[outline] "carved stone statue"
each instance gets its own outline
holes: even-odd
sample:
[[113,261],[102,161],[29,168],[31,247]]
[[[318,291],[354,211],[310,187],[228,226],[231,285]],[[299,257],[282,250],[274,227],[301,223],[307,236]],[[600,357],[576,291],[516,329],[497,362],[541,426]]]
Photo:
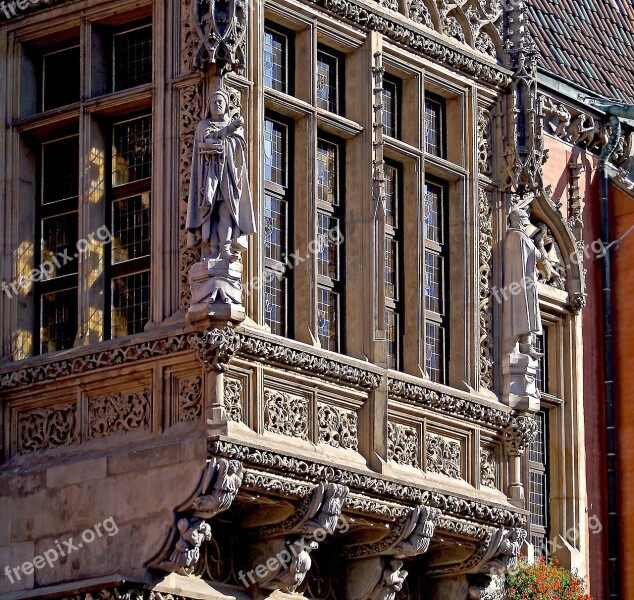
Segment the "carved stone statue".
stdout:
[[200,243],[202,261],[193,266],[190,272],[192,296],[192,305],[219,302],[229,304],[241,304],[242,288],[241,282],[242,268],[240,253],[246,249],[246,236],[256,233],[255,221],[246,160],[247,146],[243,129],[244,121],[241,116],[230,117],[230,97],[223,89],[217,88],[210,94],[207,115],[197,126],[193,149],[191,179],[186,224],[188,231],[188,242],[190,246]]
[[203,258],[217,257],[234,262],[239,258],[238,252],[246,249],[243,236],[254,234],[256,229],[246,163],[246,142],[243,129],[244,121],[241,116],[229,117],[229,96],[224,90],[217,89],[212,92],[209,102],[209,116],[198,124],[195,135],[189,200],[187,216],[187,228],[193,236],[193,242],[201,241]]
[[538,358],[541,354],[535,350],[535,336],[543,333],[536,286],[537,280],[537,262],[541,257],[539,251],[526,231],[530,222],[526,210],[522,208],[514,208],[509,215],[509,227],[505,238],[504,282],[506,294],[503,309],[508,325],[508,334],[514,341],[519,340],[519,352],[528,355],[532,358]]
[[243,470],[242,465],[239,461],[233,460],[220,460],[218,464],[216,478],[214,486],[209,493],[200,496],[193,501],[192,508],[199,517],[210,518],[219,512],[222,512],[230,507],[241,486],[243,477]]

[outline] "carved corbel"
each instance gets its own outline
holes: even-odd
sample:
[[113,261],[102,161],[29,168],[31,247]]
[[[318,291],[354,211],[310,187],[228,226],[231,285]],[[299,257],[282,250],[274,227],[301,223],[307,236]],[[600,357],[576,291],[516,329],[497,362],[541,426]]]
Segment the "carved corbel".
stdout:
[[515,457],[521,457],[529,447],[534,440],[537,432],[537,423],[532,417],[526,416],[519,416],[512,419],[509,426],[504,431],[504,441],[509,455]]
[[207,371],[226,371],[230,361],[240,348],[241,344],[241,336],[228,326],[221,330],[216,328],[202,332],[191,333],[188,338],[190,346],[196,350],[199,358],[204,365]]
[[509,484],[508,493],[509,501],[516,506],[523,508],[525,504],[524,487],[523,487],[521,471],[521,458],[535,438],[537,431],[537,423],[532,417],[526,416],[520,416],[512,419],[509,425],[504,431],[504,440],[507,451],[510,458],[509,463]]
[[504,592],[505,574],[516,567],[521,547],[526,537],[526,532],[521,528],[508,529],[499,529],[490,533],[472,555],[463,562],[454,565],[428,570],[428,576],[432,578],[431,587],[433,600],[445,600],[449,597],[453,600],[467,600],[478,599],[501,600],[505,598]]
[[410,509],[406,515],[384,538],[373,543],[350,546],[345,550],[343,555],[348,561],[346,585],[346,600],[361,600],[370,599],[393,600],[402,587],[407,574],[402,568],[402,559],[419,555],[427,551],[442,513],[439,509],[420,505]]
[[349,488],[340,484],[328,483],[320,483],[308,494],[295,512],[282,522],[253,528],[246,533],[253,542],[250,545],[251,557],[254,568],[252,572],[258,579],[251,578],[260,588],[293,593],[303,582],[312,564],[310,553],[318,548],[320,542],[336,531],[344,501],[349,492]]
[[174,524],[162,549],[146,566],[164,571],[190,574],[195,568],[200,558],[200,549],[203,543],[212,539],[211,528],[207,521],[230,507],[238,492],[243,480],[243,466],[239,461],[233,460],[210,458],[203,471],[200,482],[194,494],[174,511]]
[[347,589],[346,596],[347,600],[395,600],[397,593],[401,591],[408,573],[403,568],[403,562],[399,559],[379,556],[354,562],[352,568],[348,571],[346,583]]

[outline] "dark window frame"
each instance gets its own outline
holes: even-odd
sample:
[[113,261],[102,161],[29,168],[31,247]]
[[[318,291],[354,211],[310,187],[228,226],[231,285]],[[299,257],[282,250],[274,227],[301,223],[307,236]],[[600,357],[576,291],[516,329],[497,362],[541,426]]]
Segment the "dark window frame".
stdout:
[[[423,144],[425,153],[443,159],[447,159],[447,142],[446,99],[441,96],[429,92],[425,92],[423,104],[424,108],[424,124],[425,126]],[[437,153],[430,150],[427,141],[427,101],[437,104],[439,107],[439,115],[437,119],[437,124],[439,137],[438,141],[440,145],[439,152]]]
[[[320,43],[317,46],[317,64],[321,53],[322,54],[335,59],[336,63],[335,84],[336,82],[335,99],[335,109],[334,111],[319,105],[319,99],[315,97],[315,103],[317,107],[340,116],[345,117],[345,102],[346,98],[345,91],[345,54],[324,44]],[[315,75],[318,76],[318,67],[316,63],[315,70]]]
[[[402,137],[402,109],[403,89],[402,80],[399,78],[389,73],[385,73],[383,79],[383,88],[385,91],[385,83],[394,86],[395,98],[395,116],[393,130],[394,128],[394,136],[385,131],[388,126],[385,122],[383,123],[385,135],[400,140]],[[383,103],[383,113],[385,116],[385,103]]]
[[293,30],[283,26],[274,21],[267,18],[264,23],[264,34],[268,31],[284,36],[287,42],[286,51],[286,90],[276,90],[275,88],[267,86],[266,83],[263,84],[265,89],[272,90],[292,96],[295,94],[295,33]]

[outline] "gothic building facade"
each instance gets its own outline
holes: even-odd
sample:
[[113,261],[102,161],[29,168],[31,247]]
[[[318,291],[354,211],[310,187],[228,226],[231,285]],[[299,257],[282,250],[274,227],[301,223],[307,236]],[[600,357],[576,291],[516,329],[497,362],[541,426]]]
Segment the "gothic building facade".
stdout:
[[299,593],[316,600],[504,598],[505,575],[523,553],[532,557],[551,554],[598,586],[603,576],[588,489],[602,502],[593,481],[604,474],[597,455],[586,473],[585,411],[597,411],[592,360],[584,348],[598,332],[597,315],[584,317],[586,298],[599,290],[592,256],[581,257],[596,223],[596,166],[602,155],[615,185],[627,190],[631,135],[626,126],[606,128],[608,110],[539,75],[535,23],[524,0],[337,0],[34,0],[0,1],[0,164],[2,250],[0,312],[0,591],[8,598],[291,598]]

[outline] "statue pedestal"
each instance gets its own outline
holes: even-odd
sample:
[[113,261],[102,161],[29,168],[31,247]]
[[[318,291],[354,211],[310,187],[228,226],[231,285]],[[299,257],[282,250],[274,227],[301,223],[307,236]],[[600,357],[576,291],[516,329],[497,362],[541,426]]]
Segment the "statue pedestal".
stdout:
[[241,322],[247,317],[242,302],[242,282],[243,264],[239,259],[233,262],[219,258],[203,260],[193,265],[189,271],[189,278],[192,296],[191,303],[186,316],[186,322],[193,326],[208,325],[216,321],[228,321]]
[[538,361],[525,354],[514,352],[504,357],[502,365],[502,371],[504,380],[503,401],[511,407],[518,410],[536,412],[540,407],[540,394],[536,384],[536,375],[538,367]]

